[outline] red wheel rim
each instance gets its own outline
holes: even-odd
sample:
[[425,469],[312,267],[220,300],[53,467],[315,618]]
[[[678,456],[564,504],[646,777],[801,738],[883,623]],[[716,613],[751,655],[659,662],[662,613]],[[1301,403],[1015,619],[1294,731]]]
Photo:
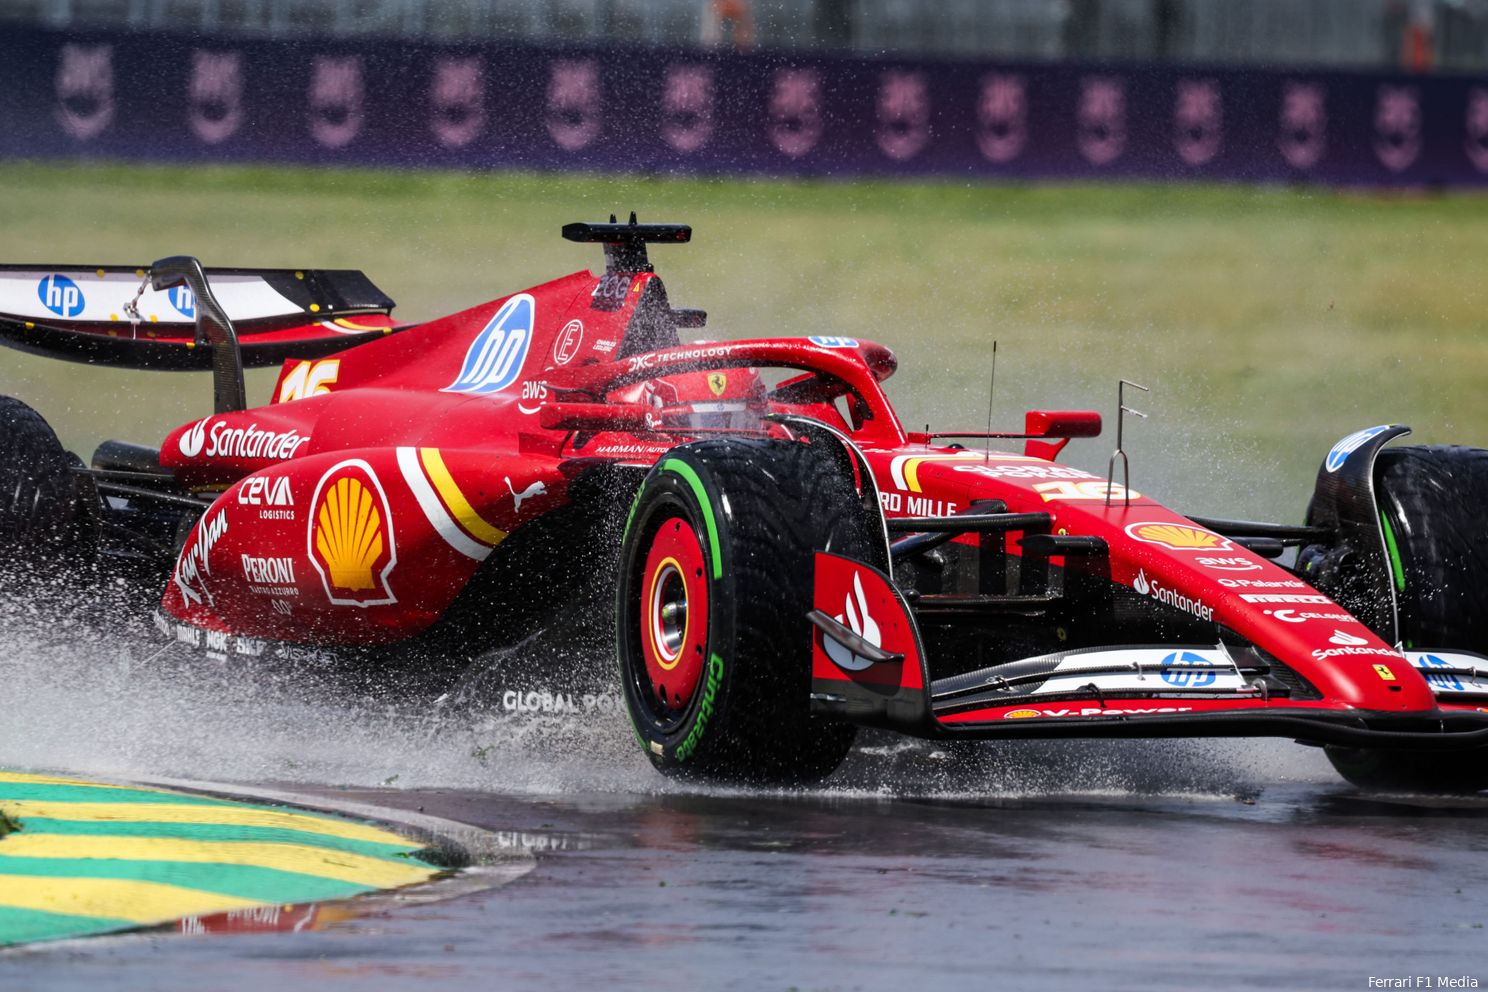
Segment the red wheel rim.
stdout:
[[639,607],[641,643],[650,690],[655,701],[665,710],[682,710],[691,701],[704,669],[708,622],[708,606],[704,556],[700,540],[690,524],[680,517],[667,517],[656,531],[645,562]]

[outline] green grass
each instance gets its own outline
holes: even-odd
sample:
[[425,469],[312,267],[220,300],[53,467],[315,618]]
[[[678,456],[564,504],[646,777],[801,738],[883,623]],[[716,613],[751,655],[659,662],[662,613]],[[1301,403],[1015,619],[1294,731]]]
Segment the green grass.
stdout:
[[[209,265],[360,267],[397,300],[404,318],[433,317],[600,261],[597,249],[560,240],[561,223],[636,209],[644,220],[684,220],[694,225],[694,244],[652,251],[675,303],[709,309],[709,335],[723,337],[818,333],[877,338],[898,349],[902,367],[890,390],[907,423],[974,429],[985,425],[991,341],[999,340],[996,420],[1015,427],[1028,406],[1113,408],[1120,375],[1153,388],[1133,404],[1152,415],[1128,430],[1134,484],[1193,512],[1297,516],[1319,459],[1334,440],[1360,426],[1390,420],[1411,423],[1422,440],[1488,444],[1488,286],[1479,260],[1488,257],[1488,197],[1476,195],[1381,196],[1273,187],[1125,185],[987,185],[744,181],[329,170],[15,164],[0,166],[0,229],[6,233],[5,261],[134,263],[190,252]],[[205,410],[210,391],[205,377],[96,370],[8,353],[0,370],[0,389],[32,402],[81,450],[107,435],[145,441]],[[1103,470],[1112,445],[1108,439],[1075,443],[1073,461]],[[261,399],[271,376],[257,372],[250,387]]]

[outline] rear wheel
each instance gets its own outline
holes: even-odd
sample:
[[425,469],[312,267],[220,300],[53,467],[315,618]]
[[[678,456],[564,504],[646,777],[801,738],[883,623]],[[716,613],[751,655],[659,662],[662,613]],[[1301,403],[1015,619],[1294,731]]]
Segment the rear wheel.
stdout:
[[[1481,518],[1488,501],[1488,451],[1460,446],[1406,446],[1381,450],[1373,467],[1377,497],[1399,620],[1398,638],[1405,648],[1459,649],[1488,655],[1488,531]],[[1349,781],[1364,788],[1442,792],[1473,792],[1488,788],[1488,749],[1449,753],[1329,747],[1327,752],[1336,769]]]
[[745,781],[805,781],[828,775],[847,755],[856,727],[810,713],[810,603],[814,551],[824,548],[864,558],[871,546],[868,519],[856,491],[836,459],[816,445],[790,441],[728,438],[686,444],[668,453],[645,479],[634,501],[624,537],[617,606],[622,689],[637,737],[655,766],[664,772]]
[[96,521],[81,498],[87,489],[74,470],[78,460],[64,450],[54,431],[37,412],[16,398],[0,396],[0,581],[44,583],[62,571],[89,562],[96,542]]

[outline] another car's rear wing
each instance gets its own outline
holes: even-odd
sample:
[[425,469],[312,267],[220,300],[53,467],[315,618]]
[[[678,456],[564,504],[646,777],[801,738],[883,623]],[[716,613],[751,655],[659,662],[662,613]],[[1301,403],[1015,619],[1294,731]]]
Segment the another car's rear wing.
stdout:
[[[203,370],[213,367],[211,350],[199,332],[198,292],[182,279],[155,289],[152,278],[153,266],[0,265],[0,344],[84,363],[165,370]],[[392,332],[397,328],[389,315],[395,303],[358,270],[203,269],[207,286],[239,339],[239,361],[246,367],[272,366],[290,358],[316,358]]]

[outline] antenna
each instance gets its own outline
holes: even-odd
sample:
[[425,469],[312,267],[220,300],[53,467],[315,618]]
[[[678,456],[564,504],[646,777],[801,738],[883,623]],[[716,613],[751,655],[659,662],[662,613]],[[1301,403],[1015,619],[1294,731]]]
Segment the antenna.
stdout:
[[1124,417],[1128,413],[1146,420],[1147,415],[1140,411],[1127,407],[1124,398],[1124,389],[1129,386],[1144,392],[1150,392],[1147,387],[1122,379],[1118,383],[1118,405],[1117,440],[1116,449],[1108,462],[1108,482],[1105,498],[1105,506],[1111,506],[1111,491],[1114,485],[1114,468],[1119,457],[1123,468],[1123,493],[1124,505],[1130,505],[1129,474],[1129,460],[1123,447]]
[[995,338],[992,344],[991,372],[989,378],[989,406],[987,422],[987,433],[984,459],[990,463],[990,453],[993,418],[993,404],[995,396],[995,374],[997,350],[997,342]]

